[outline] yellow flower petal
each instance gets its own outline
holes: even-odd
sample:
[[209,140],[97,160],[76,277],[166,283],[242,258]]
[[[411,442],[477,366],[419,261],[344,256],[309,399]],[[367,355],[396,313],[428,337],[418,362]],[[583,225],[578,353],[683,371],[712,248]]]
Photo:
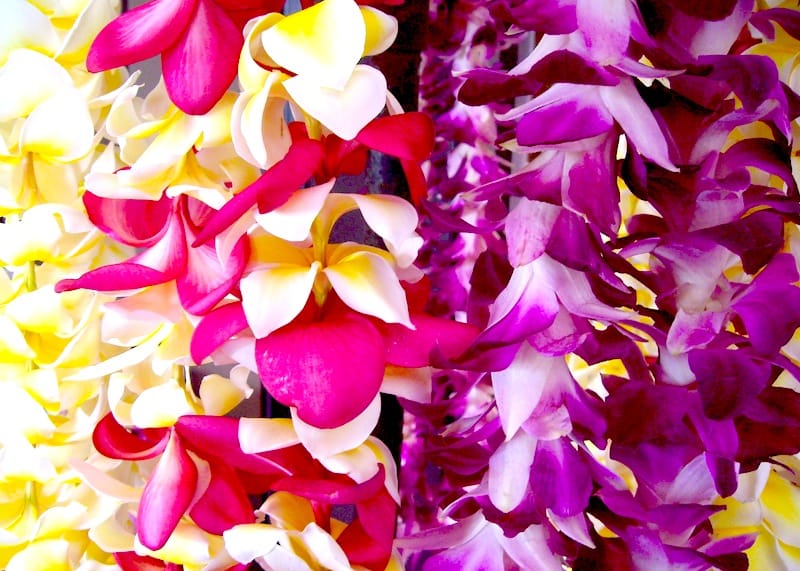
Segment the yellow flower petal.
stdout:
[[316,261],[310,267],[283,265],[278,265],[253,272],[241,280],[242,305],[249,325],[256,337],[261,338],[292,321],[300,313],[307,302],[320,267]]
[[15,118],[28,116],[39,105],[50,98],[61,90],[71,88],[73,84],[72,80],[67,71],[47,56],[29,49],[18,49],[10,53],[7,61],[0,71],[0,121],[7,121]]
[[414,327],[410,320],[405,293],[390,263],[381,256],[369,251],[359,251],[346,256],[322,270],[328,278],[334,290],[345,303],[357,311],[377,317],[388,323],[398,323],[413,329]]
[[70,556],[71,546],[69,541],[62,539],[50,539],[32,542],[23,550],[12,557],[5,571],[30,571],[34,569],[40,569],[50,571],[72,571],[74,562]]
[[144,390],[133,403],[130,412],[131,420],[134,425],[141,428],[171,427],[181,415],[197,414],[201,412],[191,405],[187,397],[186,391],[173,380],[169,380],[164,384]]
[[761,496],[761,502],[764,508],[764,520],[778,539],[787,544],[800,547],[800,528],[798,524],[800,520],[800,489],[776,472],[772,472]]
[[47,285],[32,292],[24,293],[9,303],[6,307],[6,314],[22,328],[32,332],[53,334],[67,331],[72,328],[74,323],[72,318],[62,303],[62,298],[54,292],[53,285]]
[[284,68],[297,74],[310,76],[318,85],[336,89],[343,89],[359,59],[363,56],[366,37],[366,30],[363,18],[357,4],[352,0],[324,0],[319,3],[284,18],[263,32],[261,36],[263,46],[267,55]]
[[211,558],[209,536],[196,526],[185,522],[180,522],[164,546],[156,551],[152,551],[141,544],[137,535],[134,545],[134,551],[140,555],[147,555],[180,565],[190,566],[209,562]]
[[245,377],[243,386],[234,382],[233,376],[229,379],[217,374],[204,376],[201,381],[199,391],[199,396],[203,406],[204,413],[208,415],[219,416],[223,416],[229,412],[246,398],[247,398],[253,393],[253,389],[247,386]]
[[36,153],[59,162],[69,162],[77,160],[87,155],[91,149],[94,141],[94,126],[85,101],[77,89],[72,88],[62,90],[36,107],[25,122],[20,135],[20,146],[24,152]]
[[10,52],[18,48],[31,48],[46,54],[54,53],[58,45],[58,37],[48,18],[30,3],[23,0],[3,0],[0,4],[0,65],[5,64]]
[[381,11],[369,6],[361,6],[360,10],[365,23],[366,33],[364,52],[365,57],[378,54],[388,49],[397,37],[398,29],[398,24],[397,19]]
[[20,362],[35,358],[36,354],[26,341],[22,333],[16,324],[5,315],[0,314],[0,359],[4,362]]

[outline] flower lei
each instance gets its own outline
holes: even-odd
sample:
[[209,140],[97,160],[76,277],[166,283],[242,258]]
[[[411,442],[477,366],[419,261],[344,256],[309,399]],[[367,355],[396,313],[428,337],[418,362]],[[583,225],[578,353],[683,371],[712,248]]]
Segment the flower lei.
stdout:
[[[404,111],[371,58],[389,50],[404,25],[389,13],[397,2],[305,1],[293,12],[280,0],[152,0],[121,14],[118,0],[4,0],[0,8],[0,386],[0,568],[64,570],[422,569],[793,569],[800,565],[800,403],[797,334],[800,318],[798,150],[800,12],[792,2],[736,0],[712,3],[644,0],[433,0],[420,73],[420,111]],[[397,162],[412,200],[361,189],[373,156]],[[376,435],[383,395],[395,395],[406,413],[400,462]],[[252,416],[253,381],[288,411],[286,418]],[[139,74],[124,67],[159,55],[162,79],[144,95]]]

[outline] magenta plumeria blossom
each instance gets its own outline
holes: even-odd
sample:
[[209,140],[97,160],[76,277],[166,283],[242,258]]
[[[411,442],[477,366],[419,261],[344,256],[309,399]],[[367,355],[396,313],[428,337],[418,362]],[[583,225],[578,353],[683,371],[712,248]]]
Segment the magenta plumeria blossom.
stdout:
[[173,102],[187,113],[202,114],[211,109],[223,95],[235,77],[239,53],[243,42],[241,30],[248,18],[267,12],[279,11],[283,4],[281,0],[249,0],[245,2],[232,2],[224,0],[152,0],[118,17],[100,32],[94,42],[87,58],[87,68],[91,71],[100,71],[131,64],[158,55],[162,56],[162,68],[167,89]]

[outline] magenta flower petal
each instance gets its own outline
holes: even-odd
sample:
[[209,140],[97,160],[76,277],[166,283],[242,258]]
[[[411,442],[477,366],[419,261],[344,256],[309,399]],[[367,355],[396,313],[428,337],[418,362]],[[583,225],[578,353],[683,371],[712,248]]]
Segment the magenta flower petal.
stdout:
[[396,520],[396,504],[385,489],[373,497],[355,504],[358,518],[342,532],[337,541],[347,555],[349,562],[353,565],[359,565],[368,569],[385,569],[391,556]]
[[742,411],[750,400],[754,398],[767,386],[770,369],[769,363],[756,361],[740,350],[695,350],[688,353],[689,366],[697,378],[699,391],[705,413],[710,419],[719,420],[731,417]]
[[216,535],[221,535],[226,530],[238,524],[251,523],[255,520],[254,512],[247,495],[235,471],[225,463],[219,462],[210,462],[211,478],[209,486],[190,511],[190,517],[201,529]]
[[420,112],[409,112],[401,114],[377,118],[364,127],[356,137],[357,141],[374,150],[402,159],[420,161],[427,159],[433,150],[434,132],[433,122],[429,116]]
[[149,556],[139,555],[132,551],[125,552],[117,552],[113,554],[114,560],[122,571],[167,571],[167,566],[171,564]]
[[131,460],[141,460],[155,457],[163,451],[167,443],[167,429],[159,428],[136,429],[129,431],[119,424],[110,412],[104,418],[99,421],[95,428],[92,436],[93,444],[98,451],[109,458]]
[[384,488],[385,478],[385,467],[379,463],[377,473],[369,479],[360,483],[355,483],[344,477],[336,480],[332,479],[309,479],[298,477],[291,477],[280,480],[273,485],[274,489],[288,492],[305,498],[311,501],[337,505],[356,504],[376,495]]
[[226,13],[211,0],[196,0],[197,6],[195,14],[181,37],[162,52],[162,68],[166,87],[171,100],[186,113],[198,115],[208,112],[219,100],[231,84],[236,75],[239,55],[243,42],[242,33]]
[[65,279],[58,282],[55,287],[55,291],[59,293],[79,289],[87,289],[107,292],[131,290],[167,282],[172,278],[163,272],[141,264],[127,262],[101,267],[90,271],[76,279]]
[[167,223],[172,211],[172,199],[164,195],[159,201],[128,199],[111,199],[98,196],[87,191],[82,198],[89,217],[93,224],[116,240],[127,245],[137,247],[146,247],[151,246],[161,238],[167,227]]
[[422,314],[411,314],[411,320],[417,329],[412,330],[398,324],[386,324],[381,327],[387,347],[386,359],[388,363],[402,367],[423,367],[431,364],[432,352],[436,351],[448,359],[454,359],[462,354],[471,344],[479,333],[478,329],[470,325],[456,322],[448,319],[438,318]]
[[244,235],[237,241],[224,266],[219,257],[216,250],[213,246],[205,244],[195,248],[188,248],[188,257],[185,273],[178,276],[176,280],[177,289],[182,306],[190,313],[200,315],[208,312],[237,285],[245,269],[249,250],[248,236]]
[[139,504],[137,522],[137,534],[142,544],[152,550],[157,550],[164,546],[194,497],[198,478],[197,468],[185,449],[178,435],[173,432],[159,461],[146,484]]
[[376,329],[366,318],[356,315],[335,317],[319,322],[290,324],[256,341],[256,358],[262,383],[273,396],[285,405],[297,407],[298,415],[303,421],[321,428],[334,428],[352,420],[368,407],[378,392],[383,378],[385,359],[384,340]]
[[[554,102],[525,114],[520,120],[517,127],[517,138],[520,144],[525,146],[548,145],[572,142],[593,137],[607,132],[613,127],[614,123],[612,116],[599,101],[573,100],[569,99]],[[590,91],[586,90],[584,94],[589,95]]]
[[285,203],[293,193],[307,181],[321,165],[324,155],[324,146],[318,141],[310,139],[300,139],[291,145],[285,157],[264,172],[258,179],[238,193],[217,212],[199,232],[193,244],[196,247],[208,241],[232,225],[253,206],[258,204],[260,213],[272,211]]
[[94,40],[87,56],[87,70],[97,72],[127,65],[153,57],[170,47],[180,36],[192,17],[198,0],[153,0],[119,16],[107,25]]
[[198,324],[192,336],[190,351],[193,359],[197,365],[201,363],[225,342],[248,327],[242,304],[238,302],[221,306],[206,314]]

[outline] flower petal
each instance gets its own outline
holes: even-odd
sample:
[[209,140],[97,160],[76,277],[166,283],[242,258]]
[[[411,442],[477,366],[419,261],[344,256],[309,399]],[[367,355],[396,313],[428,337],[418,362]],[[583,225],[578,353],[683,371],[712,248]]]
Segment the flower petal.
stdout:
[[414,161],[422,161],[428,158],[433,151],[434,139],[434,125],[432,120],[427,114],[420,112],[408,112],[375,119],[365,126],[356,136],[357,141],[377,151],[402,159]]
[[300,313],[307,303],[319,270],[319,263],[306,267],[280,265],[252,272],[241,280],[242,305],[248,324],[257,338],[262,338],[289,323]]
[[87,58],[87,70],[97,72],[127,65],[156,56],[173,44],[189,23],[195,12],[197,0],[153,0],[117,17],[100,32],[90,48]]
[[384,344],[380,335],[367,319],[355,314],[323,321],[304,324],[291,324],[256,342],[256,355],[261,381],[270,393],[284,405],[297,407],[299,417],[309,424],[322,428],[334,428],[352,420],[368,407],[379,390],[384,370]]
[[317,85],[342,90],[348,81],[353,70],[364,52],[366,37],[365,23],[357,4],[352,0],[325,0],[317,4],[288,16],[263,32],[261,37],[265,52],[279,65],[292,72],[312,78]]
[[393,269],[384,258],[371,252],[359,251],[348,255],[323,269],[333,288],[344,303],[359,312],[377,317],[388,323],[398,323],[413,329],[413,324],[410,319],[405,294]]
[[171,100],[182,110],[193,115],[201,115],[207,113],[222,97],[236,76],[239,56],[244,41],[241,32],[226,13],[211,0],[197,0],[196,12],[181,38],[162,53],[162,66],[165,84]]
[[320,85],[318,77],[310,75],[298,75],[284,81],[283,85],[287,92],[303,111],[320,122],[335,134],[345,140],[353,140],[363,128],[380,113],[386,104],[387,90],[386,77],[378,70],[368,65],[357,65],[352,72],[344,85],[338,89]]
[[233,336],[247,328],[247,321],[241,303],[231,303],[220,307],[205,315],[198,324],[192,337],[190,349],[192,357],[196,364],[200,364],[218,348]]
[[83,194],[83,201],[89,217],[93,224],[116,240],[127,245],[137,247],[149,247],[161,238],[166,230],[168,221],[172,210],[172,200],[165,195],[159,200],[113,199],[101,197],[88,191]]
[[142,544],[149,549],[158,550],[164,546],[194,497],[198,480],[198,470],[186,451],[178,435],[173,432],[161,457],[145,487],[138,509],[137,534]]

